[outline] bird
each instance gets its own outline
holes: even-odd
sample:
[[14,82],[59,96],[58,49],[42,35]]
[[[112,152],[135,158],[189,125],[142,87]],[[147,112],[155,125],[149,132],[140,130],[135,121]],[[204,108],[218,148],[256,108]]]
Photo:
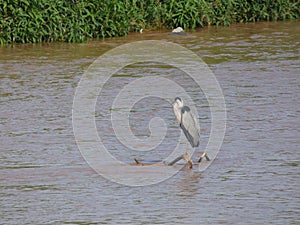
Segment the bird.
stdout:
[[[180,97],[176,97],[173,103],[173,110],[180,127],[185,135],[190,144],[193,148],[198,147],[200,142],[200,128],[199,123],[195,115],[191,110],[190,107],[184,105],[183,101]],[[188,165],[191,169],[193,164],[189,156],[188,158],[186,153],[184,158],[188,163]],[[199,164],[204,157],[209,161],[210,160],[206,153],[203,153],[199,159]]]
[[182,27],[178,27],[172,30],[171,35],[180,36],[186,36],[187,34],[183,29]]
[[183,28],[181,27],[177,27],[177,28],[172,30],[172,33],[177,33],[184,32]]

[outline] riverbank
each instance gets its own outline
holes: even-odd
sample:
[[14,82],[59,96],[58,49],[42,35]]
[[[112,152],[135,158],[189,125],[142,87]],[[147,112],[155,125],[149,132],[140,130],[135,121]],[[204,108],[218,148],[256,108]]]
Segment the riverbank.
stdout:
[[65,1],[43,0],[37,1],[19,0],[17,1],[9,0],[4,2],[0,2],[0,44],[23,43],[56,42],[84,42],[89,39],[124,36],[131,32],[137,32],[142,29],[160,30],[161,29],[171,29],[175,27],[180,26],[186,29],[193,29],[201,27],[213,25],[222,26],[228,26],[234,23],[240,23],[262,21],[271,21],[297,19],[300,15],[300,2],[295,0],[253,1],[251,3],[240,0],[170,0],[163,1],[155,0],[127,0],[121,1],[117,0],[91,1],[84,0],[80,1]]

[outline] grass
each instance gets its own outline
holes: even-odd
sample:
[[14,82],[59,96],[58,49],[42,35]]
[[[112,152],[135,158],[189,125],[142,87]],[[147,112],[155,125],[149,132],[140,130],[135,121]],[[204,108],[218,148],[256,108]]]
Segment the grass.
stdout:
[[155,29],[171,29],[178,26],[188,29],[212,25],[223,26],[228,26],[233,23],[240,23],[260,21],[268,21],[287,20],[299,18],[300,12],[300,0],[139,0],[35,0],[0,0],[0,44],[21,43],[56,42],[84,42],[88,39],[122,36],[126,35],[130,32],[135,32],[142,28]]

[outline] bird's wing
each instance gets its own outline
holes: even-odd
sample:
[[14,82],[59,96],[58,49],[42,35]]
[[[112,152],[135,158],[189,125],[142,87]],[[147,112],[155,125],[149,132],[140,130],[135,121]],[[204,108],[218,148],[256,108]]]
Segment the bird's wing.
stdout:
[[192,146],[192,147],[196,147],[199,146],[199,125],[195,116],[191,111],[189,107],[185,106],[184,106],[181,111],[181,121],[180,126],[182,129],[185,135]]

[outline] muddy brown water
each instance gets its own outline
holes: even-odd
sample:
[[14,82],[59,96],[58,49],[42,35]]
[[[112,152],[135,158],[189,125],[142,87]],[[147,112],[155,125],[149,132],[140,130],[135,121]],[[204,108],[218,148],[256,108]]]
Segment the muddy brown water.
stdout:
[[[300,175],[299,167],[300,123],[300,30],[299,21],[287,22],[240,24],[229,27],[212,27],[193,32],[186,36],[171,36],[166,32],[134,34],[121,38],[93,41],[83,44],[61,44],[21,45],[0,48],[0,99],[1,103],[0,126],[0,224],[300,224],[300,193],[299,189]],[[82,75],[96,58],[108,50],[127,42],[150,39],[171,41],[182,45],[200,56],[209,66],[217,78],[223,90],[227,109],[227,126],[225,138],[220,152],[209,168],[201,173],[196,170],[182,169],[174,176],[158,184],[142,187],[130,187],[109,181],[92,170],[83,158],[75,142],[72,125],[72,107],[75,90]],[[197,89],[189,79],[182,78],[180,74],[165,65],[157,64],[148,65],[138,64],[118,72],[108,83],[104,93],[108,98],[98,99],[96,118],[97,127],[105,145],[111,147],[111,155],[128,163],[134,163],[133,158],[138,157],[148,160],[160,160],[168,155],[180,133],[168,104],[160,99],[149,99],[145,102],[139,102],[133,110],[131,124],[133,133],[141,137],[147,136],[149,119],[154,116],[163,116],[169,128],[168,137],[155,151],[139,152],[129,151],[117,141],[109,122],[109,109],[116,89],[121,88],[150,66],[157,73],[172,77],[187,89],[199,104],[198,109],[201,126],[201,149],[205,148],[208,139],[211,121],[207,102],[201,97],[197,98]],[[118,170],[111,173],[123,173]],[[156,110],[149,111],[149,107]]]

